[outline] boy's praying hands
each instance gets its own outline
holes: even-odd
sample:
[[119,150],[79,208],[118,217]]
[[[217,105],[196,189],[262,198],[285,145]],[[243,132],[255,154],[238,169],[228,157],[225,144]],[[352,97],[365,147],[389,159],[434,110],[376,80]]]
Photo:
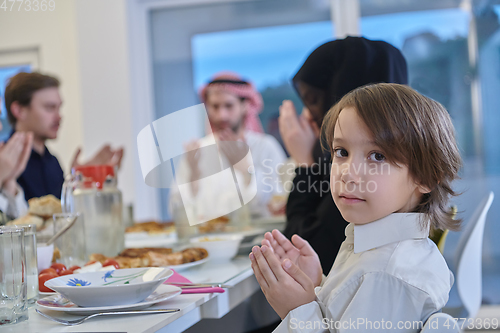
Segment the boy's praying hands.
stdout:
[[280,317],[283,320],[290,311],[300,306],[311,302],[316,299],[316,295],[314,291],[314,285],[310,278],[296,265],[289,259],[285,259],[282,263],[268,246],[264,245],[262,247],[254,246],[249,256],[252,262],[252,268],[264,294],[269,303]]
[[269,247],[274,253],[280,262],[282,262],[286,259],[290,260],[302,270],[313,282],[315,287],[321,285],[323,271],[320,262],[319,257],[309,243],[301,237],[297,235],[292,235],[292,242],[285,237],[281,232],[275,229],[271,232],[266,232],[264,241],[262,240],[261,244]]

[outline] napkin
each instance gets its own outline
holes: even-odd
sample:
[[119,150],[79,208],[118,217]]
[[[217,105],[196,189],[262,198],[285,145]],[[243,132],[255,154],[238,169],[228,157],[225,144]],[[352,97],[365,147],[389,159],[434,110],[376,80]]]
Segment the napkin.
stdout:
[[[182,290],[182,294],[207,293],[223,293],[226,291],[222,288],[218,287],[208,287],[206,288],[183,288]],[[178,273],[174,270],[172,268],[173,274],[169,279],[167,279],[164,283],[166,284],[174,282],[177,283],[192,283],[191,281]]]

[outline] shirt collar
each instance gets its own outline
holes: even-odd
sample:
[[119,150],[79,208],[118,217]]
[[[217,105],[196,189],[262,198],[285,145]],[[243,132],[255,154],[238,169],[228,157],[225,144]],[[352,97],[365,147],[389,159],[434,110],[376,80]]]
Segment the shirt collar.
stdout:
[[33,156],[33,155],[41,159],[51,159],[52,155],[46,146],[44,148],[44,153],[42,155],[37,152],[36,150],[32,149],[31,155]]
[[[41,155],[33,149],[32,150],[32,155],[33,153],[36,154],[38,156],[42,157],[43,156],[52,156],[52,155],[48,149],[46,145],[44,145],[44,153],[45,154]],[[9,136],[9,139],[13,136],[16,131],[14,130],[16,129],[12,129]]]
[[425,218],[424,213],[394,213],[375,221],[361,225],[355,225],[351,223],[347,226],[345,231],[347,243],[354,244],[354,253],[366,251],[392,243],[412,239],[428,238],[429,232],[429,222],[423,230],[421,223]]

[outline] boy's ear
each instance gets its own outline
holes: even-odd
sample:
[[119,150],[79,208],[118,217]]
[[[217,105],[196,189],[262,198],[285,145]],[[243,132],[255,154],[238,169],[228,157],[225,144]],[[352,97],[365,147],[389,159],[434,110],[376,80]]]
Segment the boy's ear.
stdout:
[[428,188],[429,187],[423,185],[417,184],[417,187],[420,193],[422,194],[426,194],[431,192],[432,190]]

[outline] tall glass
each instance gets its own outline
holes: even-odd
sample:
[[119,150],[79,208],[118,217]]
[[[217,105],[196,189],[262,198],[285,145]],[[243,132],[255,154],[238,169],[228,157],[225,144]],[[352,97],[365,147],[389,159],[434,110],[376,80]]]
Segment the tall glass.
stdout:
[[191,226],[186,213],[186,209],[194,209],[194,205],[186,205],[186,207],[183,206],[182,203],[174,202],[172,206],[172,213],[175,225],[177,236],[179,242],[188,242],[189,238],[198,234],[198,226],[196,225]]
[[35,303],[39,295],[38,276],[37,254],[36,231],[36,224],[30,224],[28,225],[22,225],[16,226],[24,229],[25,250],[26,258],[27,291],[28,304]]
[[67,268],[75,265],[82,266],[87,262],[86,254],[85,235],[83,216],[81,213],[60,213],[53,215],[54,225],[54,234],[63,228],[75,218],[77,219],[74,224],[62,235],[55,241],[55,245],[60,253],[60,260]]
[[0,227],[0,325],[13,324],[28,320],[27,297],[27,282],[25,278],[26,273],[25,237],[23,228],[13,226],[11,227]]

